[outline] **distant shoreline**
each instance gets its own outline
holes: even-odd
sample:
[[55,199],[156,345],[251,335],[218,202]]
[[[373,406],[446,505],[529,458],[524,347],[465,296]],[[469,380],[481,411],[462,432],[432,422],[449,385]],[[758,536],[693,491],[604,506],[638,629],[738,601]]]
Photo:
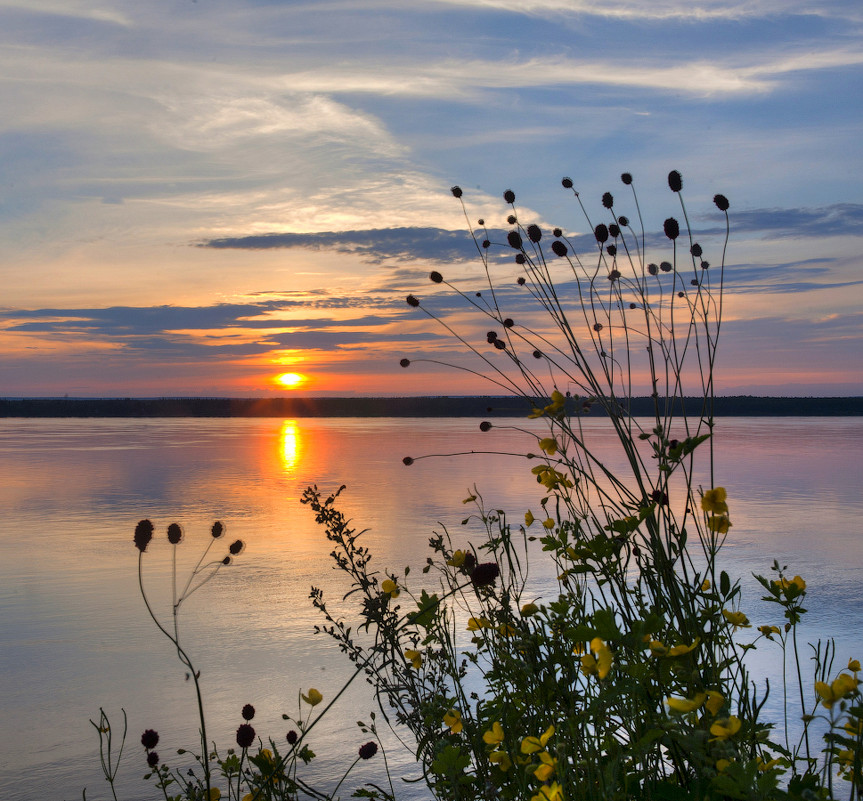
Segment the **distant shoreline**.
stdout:
[[[530,403],[524,399],[510,396],[432,396],[428,397],[218,398],[0,398],[0,418],[72,418],[233,417],[521,417],[530,413]],[[863,416],[863,397],[796,397],[727,396],[715,398],[714,416]],[[637,416],[652,415],[653,401],[646,397],[636,397],[629,400],[631,412]],[[699,414],[701,400],[688,397],[685,401],[688,414]],[[590,411],[590,415],[601,416],[602,412],[595,404]]]

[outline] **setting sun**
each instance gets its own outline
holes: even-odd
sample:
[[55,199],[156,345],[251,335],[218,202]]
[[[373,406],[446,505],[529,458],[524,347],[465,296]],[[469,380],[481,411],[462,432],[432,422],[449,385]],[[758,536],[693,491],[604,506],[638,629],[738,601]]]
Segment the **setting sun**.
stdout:
[[301,386],[307,382],[308,378],[307,376],[299,373],[290,372],[278,375],[275,379],[276,383],[282,387],[288,389],[295,389]]

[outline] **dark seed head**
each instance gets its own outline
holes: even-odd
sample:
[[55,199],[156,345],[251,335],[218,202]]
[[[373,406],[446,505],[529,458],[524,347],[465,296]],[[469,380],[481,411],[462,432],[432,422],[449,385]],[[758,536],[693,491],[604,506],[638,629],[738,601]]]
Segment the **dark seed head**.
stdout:
[[507,347],[504,341],[499,339],[496,339],[493,344],[496,349],[503,350]]
[[538,359],[542,358],[542,352],[538,350],[534,350],[532,354],[534,358]]
[[573,183],[571,179],[568,177],[564,177],[561,182],[563,187],[569,189],[573,187]]
[[517,282],[519,285],[523,285],[526,283],[526,279],[522,276],[517,277]]
[[486,336],[489,343],[493,342],[497,337],[497,333],[494,331],[488,331]]
[[451,186],[451,191],[454,197],[457,198],[461,198],[463,193],[461,188],[458,186],[453,186],[452,188]]
[[517,264],[522,265],[526,263],[526,258],[524,254],[520,253],[519,253],[515,255],[514,259]]
[[171,523],[168,527],[167,532],[168,539],[171,544],[176,545],[180,543],[183,538],[183,531],[179,524],[175,523]]
[[691,285],[696,286],[700,285],[699,284],[698,280],[693,278],[693,279],[690,280]]
[[540,242],[542,235],[541,229],[536,224],[532,224],[527,227],[527,231],[528,237],[530,241],[535,243]]
[[685,297],[685,293],[683,291],[679,291],[681,292],[678,292],[678,298],[682,298],[681,299]]
[[664,261],[660,263],[660,269],[664,272],[669,272],[673,269],[671,263],[667,262],[668,261]]
[[415,460],[411,457],[407,456],[402,459],[403,464],[407,466],[413,465],[414,461]]
[[153,536],[154,526],[150,520],[146,519],[138,522],[135,529],[134,536],[134,543],[140,552],[145,552],[147,547]]
[[680,192],[682,189],[682,177],[679,171],[673,170],[668,174],[668,184],[670,189],[674,192]]
[[594,233],[596,239],[599,243],[603,243],[607,241],[609,237],[609,232],[607,226],[603,224],[600,224],[596,226]]
[[221,563],[224,565],[230,565],[232,560],[230,556],[225,556],[222,561]]
[[607,254],[613,257],[616,256],[617,252],[617,248],[616,246],[612,244],[613,245],[608,245],[606,248]]
[[522,245],[522,239],[520,234],[516,231],[510,231],[507,236],[507,240],[510,246],[515,249],[521,249]]
[[612,208],[614,202],[612,193],[606,192],[602,196],[601,202],[604,207],[608,209]]
[[727,211],[730,205],[727,197],[721,194],[716,194],[713,199],[714,202],[718,209],[722,211]]
[[229,553],[233,556],[240,554],[244,550],[245,544],[243,541],[238,539],[233,542],[229,547]]
[[507,223],[511,225],[517,224],[516,223],[518,218],[514,215],[509,215],[507,218]]
[[492,423],[488,421],[484,421],[482,422],[481,422],[479,427],[482,432],[486,432],[490,430],[492,427]]
[[482,243],[482,247],[485,249],[489,248],[491,243],[488,239],[484,239]]
[[470,575],[471,581],[475,587],[488,586],[495,582],[500,573],[500,568],[496,563],[492,562],[482,563],[477,565]]
[[667,218],[663,224],[664,232],[669,239],[674,240],[678,237],[680,232],[677,220],[673,218]]
[[558,257],[562,257],[566,256],[567,252],[567,247],[562,241],[556,240],[552,244],[551,249]]
[[148,729],[143,732],[141,738],[141,742],[144,747],[149,750],[155,748],[159,741],[159,734],[154,730]]
[[358,752],[361,759],[368,760],[372,758],[378,751],[378,746],[376,742],[370,741],[361,746],[360,747]]
[[650,275],[657,275],[658,271],[658,266],[654,263],[650,263],[647,268]]
[[292,745],[298,741],[298,734],[295,730],[291,730],[287,732],[286,737],[287,742]]
[[600,323],[595,323],[593,326],[593,330],[597,332],[599,332],[603,329],[603,325]]
[[225,525],[221,521],[217,521],[212,524],[211,530],[211,534],[213,538],[217,539],[224,535],[225,531]]
[[613,223],[608,226],[609,233],[611,237],[615,238],[619,237],[620,233],[620,229],[618,225]]
[[619,270],[615,269],[609,272],[608,279],[612,282],[617,280],[622,276]]
[[629,220],[627,219],[629,218],[624,215],[620,215],[618,218],[619,225],[625,227],[629,226]]
[[503,326],[509,328],[513,327],[514,325],[514,321],[510,318],[505,318],[503,322]]
[[429,276],[430,280],[435,283],[441,283],[443,280],[442,274],[436,271],[432,271]]
[[241,713],[244,720],[249,721],[253,719],[255,715],[255,710],[254,706],[250,704],[247,704],[242,707]]
[[255,737],[255,730],[249,723],[244,723],[239,726],[236,733],[236,740],[237,744],[240,748],[247,749],[253,744]]
[[409,295],[406,299],[407,304],[412,307],[417,307],[420,305],[420,301],[413,295]]
[[503,197],[506,202],[511,204],[515,202],[515,193],[511,190],[506,190],[503,195]]
[[152,751],[147,754],[147,763],[150,768],[154,768],[158,765],[159,761],[159,755],[156,751]]
[[690,249],[691,254],[695,257],[700,257],[703,252],[701,247],[698,243],[694,243]]
[[561,228],[557,227],[553,229],[552,233],[554,237],[561,237],[563,232]]
[[402,358],[399,363],[402,368],[407,368],[410,364],[410,360],[406,358]]
[[479,219],[476,223],[480,226],[484,226],[485,224],[484,219]]
[[710,264],[707,260],[702,260],[700,264],[701,268],[701,269],[706,270],[709,268]]
[[632,185],[633,178],[631,174],[627,172],[623,172],[620,177],[622,182],[626,185]]

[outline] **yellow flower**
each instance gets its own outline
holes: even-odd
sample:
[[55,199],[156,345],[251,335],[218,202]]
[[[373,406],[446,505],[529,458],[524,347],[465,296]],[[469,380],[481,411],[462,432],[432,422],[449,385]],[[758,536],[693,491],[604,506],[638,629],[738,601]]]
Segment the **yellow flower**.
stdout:
[[750,623],[746,615],[740,611],[731,611],[723,609],[722,613],[726,620],[735,628],[743,628],[750,627]]
[[705,579],[702,583],[701,586],[701,590],[705,592],[711,588],[711,583],[709,579]]
[[476,500],[477,496],[472,494],[466,498],[462,501],[463,504],[467,504],[472,502]]
[[467,623],[467,630],[472,631],[476,631],[482,628],[487,628],[491,625],[489,620],[484,617],[479,618],[471,617]]
[[489,755],[489,759],[492,763],[497,764],[500,769],[504,772],[508,771],[512,764],[512,762],[509,756],[506,752],[496,750],[491,752]]
[[545,529],[549,530],[553,529],[555,525],[555,521],[551,518],[547,518],[542,524]]
[[661,641],[657,640],[651,640],[648,646],[651,652],[651,656],[662,657],[668,655],[668,649]]
[[767,772],[780,763],[780,759],[776,758],[773,758],[767,761],[765,761],[759,754],[756,759],[758,770],[762,772]]
[[763,625],[758,627],[758,631],[762,633],[766,637],[772,640],[772,634],[780,634],[781,630],[777,626],[773,625]]
[[558,443],[554,437],[549,437],[539,440],[539,448],[548,455],[554,455],[558,449]]
[[550,785],[545,785],[539,788],[539,792],[532,797],[530,801],[564,801],[564,797],[561,785],[558,782],[554,782]]
[[498,631],[501,635],[506,637],[513,636],[516,632],[515,627],[510,624],[505,623],[498,626]]
[[708,698],[705,703],[705,707],[707,708],[711,715],[716,716],[721,709],[725,701],[724,696],[718,692],[713,690],[708,690],[707,693]]
[[715,533],[726,534],[732,525],[727,516],[723,515],[715,515],[707,519],[707,525],[710,530]]
[[557,763],[557,759],[552,757],[545,751],[538,754],[541,763],[534,771],[535,777],[543,782],[548,781],[555,772]]
[[452,733],[457,734],[461,732],[463,728],[463,725],[460,712],[454,708],[450,708],[444,716],[443,721],[444,725],[446,725]]
[[722,773],[731,765],[731,761],[723,758],[724,759],[719,759],[716,763],[716,768],[717,772]]
[[465,551],[461,550],[455,550],[450,559],[446,561],[446,565],[457,567],[461,567],[465,561],[466,555]]
[[831,709],[834,703],[856,690],[859,680],[847,674],[842,673],[829,685],[824,682],[815,682],[815,691],[821,697],[823,706],[828,709]]
[[411,649],[407,649],[404,653],[405,658],[411,663],[414,669],[418,669],[422,666],[423,658],[421,651]]
[[391,598],[396,598],[401,593],[395,581],[391,579],[385,579],[381,585],[381,590]]
[[727,514],[728,510],[727,499],[727,493],[724,487],[718,487],[704,492],[701,501],[702,511],[713,514]]
[[221,797],[221,793],[218,787],[211,787],[209,791],[209,801],[219,801]]
[[302,700],[313,707],[319,704],[323,699],[322,695],[316,688],[310,688],[307,694],[301,694]]
[[672,657],[681,656],[694,650],[700,644],[700,638],[696,638],[691,645],[686,645],[682,644],[674,646],[668,651],[668,655]]
[[529,616],[534,614],[539,611],[539,607],[534,603],[527,603],[522,606],[521,611],[521,616]]
[[603,640],[597,637],[591,641],[590,646],[591,650],[596,658],[596,666],[597,674],[600,679],[604,679],[610,671],[612,664],[612,653]]
[[847,669],[855,673],[861,671],[861,664],[859,660],[851,658],[853,659],[849,659]]
[[483,734],[483,739],[486,744],[493,745],[498,745],[504,741],[504,734],[501,723],[496,721],[492,724],[492,728]]
[[665,703],[671,711],[683,714],[694,711],[703,705],[707,698],[707,693],[699,692],[691,699],[672,697],[666,698]]
[[715,736],[711,740],[725,740],[737,733],[741,727],[741,721],[735,716],[731,716],[727,718],[718,720],[713,723],[710,728],[710,733]]
[[525,523],[526,527],[530,527],[535,520],[534,516],[530,510],[528,510],[525,515]]
[[778,585],[780,589],[784,590],[790,587],[796,587],[798,591],[803,592],[806,588],[806,582],[797,574],[793,579],[789,580],[783,577],[779,582],[770,582]]
[[554,725],[550,725],[546,731],[539,737],[527,737],[522,740],[520,749],[523,754],[533,754],[544,749],[548,741],[555,733]]

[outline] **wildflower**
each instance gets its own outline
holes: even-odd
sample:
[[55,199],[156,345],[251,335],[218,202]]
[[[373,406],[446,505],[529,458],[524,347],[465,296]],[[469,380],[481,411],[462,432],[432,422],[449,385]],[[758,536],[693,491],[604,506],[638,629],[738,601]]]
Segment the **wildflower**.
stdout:
[[555,729],[554,725],[550,725],[543,734],[537,737],[530,736],[523,739],[520,746],[521,753],[530,755],[538,752],[544,749],[549,740],[555,734]]
[[731,765],[731,761],[727,759],[723,758],[717,761],[715,765],[718,773],[722,773]]
[[539,440],[539,448],[548,455],[553,455],[558,452],[559,447],[557,441],[554,437],[547,437]]
[[463,729],[463,725],[460,712],[456,708],[451,708],[444,714],[443,722],[449,729],[451,733],[456,734],[460,733]]
[[236,733],[236,741],[239,747],[246,749],[250,747],[253,743],[255,738],[255,730],[249,723],[244,723],[239,726]]
[[732,525],[728,517],[724,515],[714,515],[707,519],[707,525],[710,530],[715,533],[725,534]]
[[135,529],[134,536],[134,543],[140,552],[145,552],[148,545],[152,538],[154,529],[153,523],[149,520],[145,519],[138,522]]
[[489,761],[497,765],[503,772],[507,772],[512,766],[512,762],[508,754],[504,751],[494,750],[489,755]]
[[471,581],[475,587],[479,587],[493,585],[500,573],[500,568],[496,563],[492,562],[479,564],[470,574]]
[[144,731],[141,737],[141,742],[144,747],[149,750],[155,748],[159,741],[159,735],[155,730],[149,729]]
[[207,801],[220,801],[221,797],[221,790],[217,787],[211,787],[209,791],[209,797]]
[[847,669],[855,673],[859,672],[861,669],[861,664],[859,660],[851,658],[848,663]]
[[553,529],[555,525],[555,521],[551,518],[547,518],[542,524],[545,529],[549,530]]
[[649,642],[648,646],[652,656],[661,657],[668,655],[668,648],[661,641],[653,639]]
[[534,603],[531,602],[523,605],[520,611],[522,616],[530,616],[534,614],[539,611],[539,607]]
[[477,499],[477,496],[473,494],[462,500],[462,503],[465,504],[471,503]]
[[773,758],[765,761],[760,754],[756,758],[757,767],[760,772],[766,772],[777,766],[780,762],[780,758]]
[[707,693],[703,692],[699,692],[692,698],[684,698],[670,697],[666,698],[665,703],[671,711],[682,714],[690,713],[701,707],[707,699]]
[[777,626],[773,625],[763,625],[758,627],[758,631],[763,635],[772,641],[772,634],[780,634],[781,630]]
[[544,785],[540,787],[538,793],[531,797],[531,801],[564,801],[564,797],[561,785],[557,782],[554,782],[550,785]]
[[674,657],[683,655],[692,651],[700,644],[700,638],[696,638],[691,645],[679,644],[669,649],[668,654],[669,656]]
[[715,736],[711,740],[724,740],[729,738],[736,734],[741,728],[741,721],[735,716],[731,716],[727,718],[718,720],[713,723],[710,728],[710,733]]
[[478,618],[474,617],[470,617],[467,623],[467,630],[472,631],[477,631],[483,628],[489,628],[491,624],[487,618],[483,617]]
[[405,658],[409,661],[414,669],[419,669],[422,665],[423,658],[422,656],[422,652],[414,649],[407,649],[404,653]]
[[629,225],[629,221],[627,217],[625,215],[621,215],[618,217],[618,221],[620,225],[621,226],[626,227]]
[[241,712],[242,716],[247,722],[253,719],[255,715],[255,708],[251,704],[247,704],[243,706]]
[[847,674],[841,673],[830,685],[819,681],[815,682],[815,691],[822,698],[821,702],[824,707],[828,709],[832,709],[834,703],[848,695],[856,690],[860,680]]
[[464,550],[457,550],[453,552],[452,557],[446,561],[447,566],[460,567],[464,564],[466,555]]
[[703,511],[714,514],[727,514],[729,510],[727,503],[727,491],[722,487],[716,487],[716,488],[705,491],[701,499],[701,506]]
[[486,731],[483,735],[483,739],[486,744],[497,746],[504,741],[504,734],[502,726],[499,722],[495,721],[492,725],[491,729]]
[[747,628],[751,625],[746,615],[740,611],[731,611],[723,609],[722,613],[726,620],[735,628]]
[[515,627],[508,623],[504,623],[499,626],[497,630],[503,636],[508,637],[513,636],[516,632]]
[[378,749],[377,743],[373,741],[370,741],[360,746],[358,753],[360,758],[364,760],[369,760],[377,753]]
[[534,774],[537,779],[544,782],[551,778],[556,769],[558,759],[553,757],[545,751],[538,754],[541,764],[534,770]]
[[713,690],[707,690],[707,699],[704,705],[710,713],[710,714],[715,716],[722,708],[725,702],[724,696],[718,692]]
[[525,515],[525,523],[526,527],[530,527],[535,520],[534,516],[530,510],[528,510]]
[[701,586],[701,590],[706,592],[706,591],[710,589],[712,585],[709,579],[706,579],[702,582]]
[[806,590],[806,582],[797,574],[793,579],[789,580],[783,577],[777,582],[772,582],[770,583],[783,591],[792,590],[792,594],[796,595]]
[[172,523],[168,526],[167,533],[168,540],[171,544],[176,545],[180,543],[183,537],[183,531],[180,525],[176,523]]
[[391,598],[396,598],[401,593],[395,581],[391,579],[387,579],[382,582],[381,587],[382,592],[389,596]]
[[223,536],[225,532],[225,525],[220,521],[215,521],[211,528],[211,535],[215,540]]
[[300,694],[303,701],[313,707],[319,704],[323,699],[322,695],[316,688],[310,688],[307,694]]

